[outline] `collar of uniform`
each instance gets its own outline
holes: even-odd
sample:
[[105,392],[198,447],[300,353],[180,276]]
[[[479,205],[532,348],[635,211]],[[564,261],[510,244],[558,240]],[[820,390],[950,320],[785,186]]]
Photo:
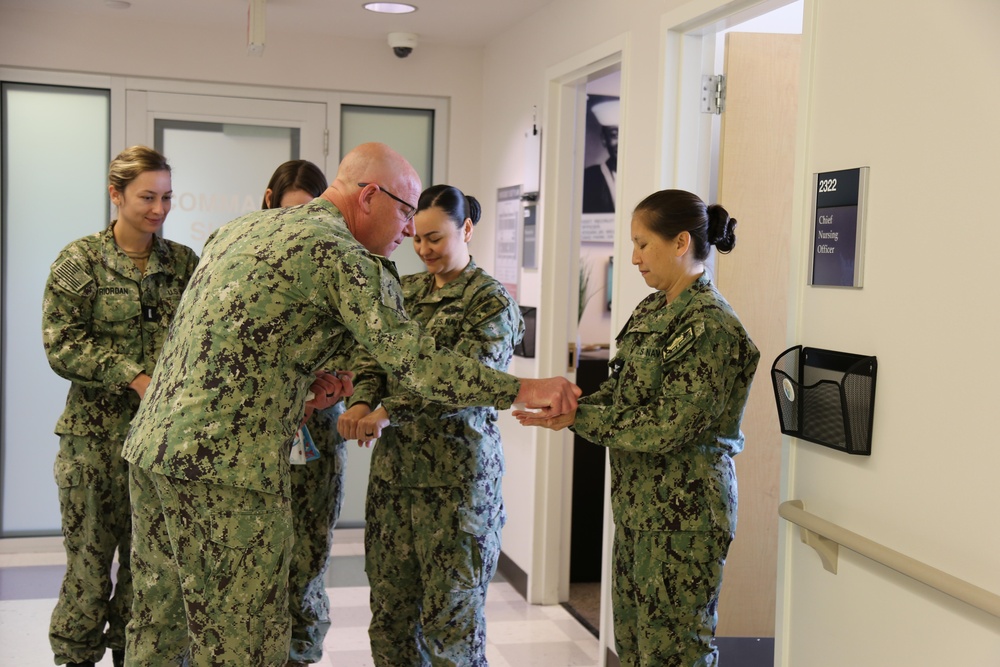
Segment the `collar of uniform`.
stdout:
[[477,267],[475,261],[470,257],[470,261],[462,271],[455,279],[438,289],[433,289],[434,276],[426,273],[426,277],[422,283],[422,295],[420,302],[436,302],[448,299],[460,298],[475,273]]
[[665,304],[665,292],[659,291],[649,296],[637,306],[630,330],[638,332],[657,332],[666,331],[671,325],[672,320],[679,314],[685,311],[695,296],[711,288],[711,281],[705,271],[672,302]]
[[356,240],[347,227],[343,214],[334,203],[322,196],[320,196],[310,202],[310,206],[315,205],[327,210],[333,216],[336,229],[338,234],[345,236],[347,241],[354,244],[359,250],[367,254],[381,265],[399,282],[399,276],[395,263],[388,258],[368,251],[361,243]]
[[[122,275],[127,275],[137,269],[134,263],[117,244],[114,238],[113,229],[118,220],[111,223],[103,233],[102,239],[105,253],[106,264]],[[158,235],[154,235],[144,276],[159,272],[167,263],[166,259],[169,253],[169,246],[166,240]]]
[[[132,276],[134,272],[139,272],[134,263],[117,244],[115,240],[113,230],[117,220],[115,220],[104,231],[102,237],[102,242],[106,265],[119,274],[125,276]],[[153,252],[151,250],[150,257],[151,261]]]

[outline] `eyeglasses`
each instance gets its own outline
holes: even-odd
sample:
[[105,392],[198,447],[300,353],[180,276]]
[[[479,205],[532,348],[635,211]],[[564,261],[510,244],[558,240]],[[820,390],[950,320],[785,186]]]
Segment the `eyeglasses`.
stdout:
[[376,186],[382,192],[391,198],[407,207],[405,218],[406,221],[410,221],[415,215],[417,211],[417,208],[392,193],[385,188],[377,184],[367,183],[358,183],[358,186],[363,188],[371,184]]

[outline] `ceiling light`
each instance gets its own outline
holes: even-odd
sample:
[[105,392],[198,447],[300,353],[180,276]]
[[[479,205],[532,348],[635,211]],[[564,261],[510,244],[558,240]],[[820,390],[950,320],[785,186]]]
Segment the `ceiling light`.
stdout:
[[417,7],[409,4],[389,2],[370,2],[363,5],[364,9],[377,13],[400,14],[410,13],[416,11]]
[[121,9],[127,9],[131,7],[131,3],[124,0],[105,0],[105,5],[110,8]]

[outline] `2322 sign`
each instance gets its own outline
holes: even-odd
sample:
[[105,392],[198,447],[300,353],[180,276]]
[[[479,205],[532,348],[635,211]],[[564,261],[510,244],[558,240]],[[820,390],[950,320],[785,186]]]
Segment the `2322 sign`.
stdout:
[[830,179],[823,179],[818,182],[818,192],[821,193],[832,192],[836,192],[837,188],[837,178],[832,178]]

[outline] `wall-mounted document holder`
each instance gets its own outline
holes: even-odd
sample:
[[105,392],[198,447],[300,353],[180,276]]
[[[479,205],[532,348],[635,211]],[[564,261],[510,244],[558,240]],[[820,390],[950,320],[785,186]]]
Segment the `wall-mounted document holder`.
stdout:
[[771,373],[782,433],[856,455],[870,455],[873,421],[877,360],[873,357],[800,346],[796,346],[780,354],[772,366]]

